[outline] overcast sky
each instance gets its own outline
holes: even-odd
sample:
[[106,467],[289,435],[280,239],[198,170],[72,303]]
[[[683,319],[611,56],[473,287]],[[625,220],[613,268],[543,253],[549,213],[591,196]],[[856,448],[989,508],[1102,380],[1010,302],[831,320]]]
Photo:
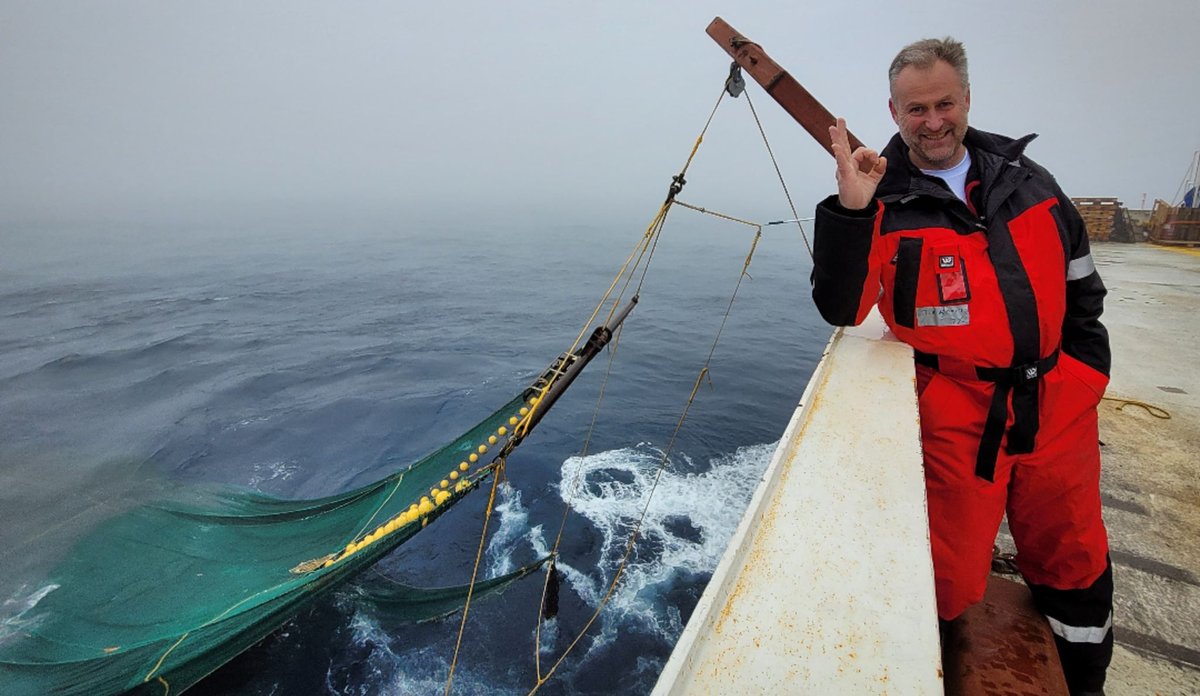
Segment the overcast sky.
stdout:
[[[0,1],[0,221],[39,221],[236,215],[246,210],[375,211],[386,217],[441,211],[517,210],[596,215],[615,209],[653,212],[717,98],[729,61],[703,31],[716,14],[761,45],[869,144],[881,147],[895,130],[887,111],[886,67],[899,47],[918,38],[951,34],[967,44],[973,88],[972,125],[1007,134],[1041,133],[1027,153],[1051,169],[1069,194],[1119,196],[1129,208],[1175,196],[1200,139],[1200,2],[925,2],[917,3],[789,2],[228,2]],[[764,221],[787,209],[745,103],[726,99],[694,165],[684,199]],[[755,85],[754,100],[799,206],[808,209],[833,187],[831,160]]]

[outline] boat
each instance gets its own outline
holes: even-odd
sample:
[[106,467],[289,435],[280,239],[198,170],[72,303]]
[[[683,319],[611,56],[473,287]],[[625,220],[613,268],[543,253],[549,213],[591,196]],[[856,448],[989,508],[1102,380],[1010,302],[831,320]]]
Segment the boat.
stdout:
[[[890,336],[876,314],[861,327],[835,330],[821,362],[808,385],[743,520],[655,689],[657,693],[700,693],[738,688],[817,693],[936,693],[952,688],[935,616],[910,350]],[[583,362],[587,348],[568,350],[532,385],[451,443],[404,470],[353,491],[314,501],[282,501],[240,491],[187,489],[179,498],[140,508],[97,531],[61,569],[61,584],[38,603],[39,610],[65,609],[67,620],[41,624],[26,642],[0,645],[0,668],[17,693],[177,693],[277,627],[308,602],[352,578],[417,533],[495,475],[508,443],[516,442],[554,402],[553,385]],[[550,561],[542,559],[514,573],[463,587],[377,593],[375,601],[394,601],[422,615],[437,615],[461,606],[467,593],[500,588]],[[212,576],[225,586],[217,599],[182,617],[178,608],[195,600]],[[872,430],[847,432],[845,415],[872,409]],[[139,585],[115,581],[134,563],[172,574],[146,573]],[[1189,644],[1170,642],[1182,662],[1192,659]],[[772,91],[789,85],[781,68],[771,78]],[[727,45],[738,52],[756,47],[744,39]],[[888,420],[875,418],[880,404],[887,404]],[[244,586],[242,573],[262,576]],[[604,325],[610,338],[619,322]],[[106,603],[119,596],[122,610]],[[1199,389],[1186,381],[1181,391]]]

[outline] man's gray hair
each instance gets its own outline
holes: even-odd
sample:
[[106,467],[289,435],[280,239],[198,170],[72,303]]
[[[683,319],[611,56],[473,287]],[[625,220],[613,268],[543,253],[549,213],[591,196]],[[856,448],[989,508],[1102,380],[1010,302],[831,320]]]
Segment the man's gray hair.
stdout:
[[897,77],[904,68],[912,66],[922,69],[929,69],[938,60],[945,61],[959,74],[964,91],[969,88],[967,57],[963,44],[951,37],[940,39],[924,39],[908,45],[901,49],[892,62],[888,72],[889,80],[889,91],[893,91]]

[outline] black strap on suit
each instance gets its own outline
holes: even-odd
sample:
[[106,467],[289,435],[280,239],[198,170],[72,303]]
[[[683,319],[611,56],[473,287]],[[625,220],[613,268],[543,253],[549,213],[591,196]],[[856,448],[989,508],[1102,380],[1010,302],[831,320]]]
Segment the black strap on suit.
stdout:
[[[996,461],[1008,414],[1008,397],[1012,393],[1013,426],[1008,430],[1007,454],[1026,454],[1033,451],[1039,424],[1038,382],[1057,365],[1059,353],[1057,349],[1048,356],[1032,363],[1004,368],[975,366],[976,379],[994,383],[995,387],[985,423],[976,460],[976,475],[990,482],[994,480]],[[939,370],[939,356],[914,350],[915,363]]]

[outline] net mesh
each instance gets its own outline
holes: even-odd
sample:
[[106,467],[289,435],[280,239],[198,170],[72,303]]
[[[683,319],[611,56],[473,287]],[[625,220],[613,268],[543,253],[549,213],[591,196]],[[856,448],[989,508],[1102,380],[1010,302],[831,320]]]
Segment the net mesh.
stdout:
[[[457,439],[398,473],[352,491],[316,500],[284,500],[249,491],[187,488],[186,493],[140,507],[105,522],[81,541],[47,581],[57,587],[40,600],[19,632],[0,639],[0,682],[6,695],[150,693],[178,693],[269,634],[305,604],[375,563],[465,496],[487,474],[481,458],[465,472],[459,467],[517,414],[532,393],[528,389]],[[419,619],[449,612],[466,588],[393,588],[374,599]],[[528,566],[483,588],[497,590],[529,570]]]

